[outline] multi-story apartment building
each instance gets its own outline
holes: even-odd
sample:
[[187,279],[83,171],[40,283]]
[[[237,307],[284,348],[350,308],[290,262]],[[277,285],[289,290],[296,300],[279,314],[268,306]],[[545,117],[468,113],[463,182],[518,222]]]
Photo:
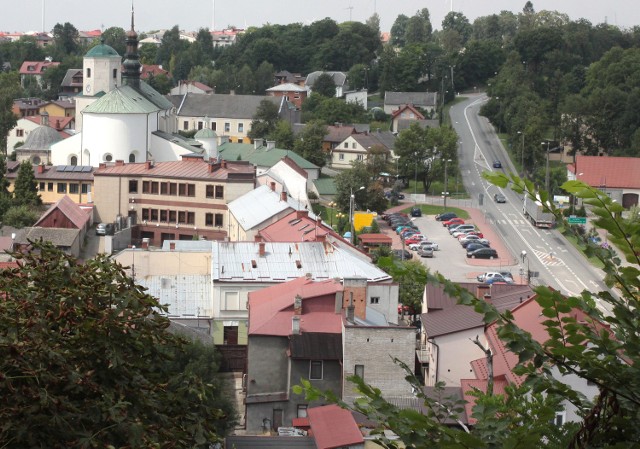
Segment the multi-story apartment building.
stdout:
[[94,174],[96,214],[96,220],[104,222],[127,220],[134,227],[133,238],[148,239],[150,244],[159,245],[165,240],[190,240],[196,238],[218,240],[226,238],[228,221],[227,203],[254,189],[255,181],[255,168],[247,162],[242,161],[211,163],[198,158],[186,158],[180,161],[132,163],[126,164],[121,160],[112,165],[101,164]]

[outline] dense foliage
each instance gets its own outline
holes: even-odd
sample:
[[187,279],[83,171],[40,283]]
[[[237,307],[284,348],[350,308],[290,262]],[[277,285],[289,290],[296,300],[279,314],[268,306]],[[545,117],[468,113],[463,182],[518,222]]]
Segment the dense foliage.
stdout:
[[20,266],[2,271],[0,282],[3,299],[0,303],[0,394],[3,400],[0,406],[0,441],[4,447],[20,448],[35,447],[62,448],[122,447],[205,448],[222,436],[235,422],[232,406],[221,395],[220,381],[216,379],[217,365],[213,349],[191,344],[168,331],[169,320],[159,314],[162,307],[129,278],[123,268],[106,257],[99,256],[83,265],[48,244],[34,243],[34,251],[27,254],[13,254]]

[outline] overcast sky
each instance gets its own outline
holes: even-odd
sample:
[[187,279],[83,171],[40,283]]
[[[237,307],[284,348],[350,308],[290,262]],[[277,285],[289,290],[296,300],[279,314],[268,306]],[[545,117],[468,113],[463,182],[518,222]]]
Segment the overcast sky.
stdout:
[[[136,30],[141,31],[170,28],[176,24],[185,30],[196,30],[202,27],[211,27],[214,21],[216,30],[232,25],[241,28],[248,26],[261,26],[267,23],[280,24],[299,22],[306,24],[329,16],[340,23],[351,19],[363,22],[376,11],[381,16],[381,29],[387,32],[399,14],[411,16],[418,10],[425,7],[429,9],[433,26],[437,29],[441,28],[441,23],[451,6],[451,0],[420,1],[416,0],[294,0],[135,0],[136,20]],[[117,26],[129,29],[131,0],[0,0],[0,31],[42,31],[42,6],[44,1],[44,21],[46,30],[51,30],[56,23],[70,22],[81,31]],[[595,24],[605,22],[625,28],[640,25],[640,8],[637,0],[533,0],[535,11],[554,10],[568,14],[571,19],[585,18]],[[477,17],[509,10],[520,13],[526,0],[453,0],[453,11],[460,11],[472,22]]]

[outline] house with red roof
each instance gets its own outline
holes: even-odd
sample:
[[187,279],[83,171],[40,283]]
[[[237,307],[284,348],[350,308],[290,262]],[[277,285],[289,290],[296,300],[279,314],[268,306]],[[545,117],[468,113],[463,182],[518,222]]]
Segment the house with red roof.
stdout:
[[43,86],[43,76],[47,69],[58,66],[60,62],[47,61],[24,61],[19,71],[21,79],[21,84],[24,88],[26,81],[29,77],[35,79],[38,84],[42,89]]
[[317,449],[338,449],[346,447],[353,449],[359,449],[364,448],[364,440],[361,432],[351,413],[334,404],[307,409],[312,434],[315,440]]
[[[484,334],[486,343],[485,347],[492,352],[493,360],[494,391],[497,393],[504,392],[504,387],[510,384],[518,386],[525,382],[525,377],[518,375],[513,372],[519,361],[518,354],[510,351],[498,335],[498,326],[495,322],[486,327]],[[511,310],[514,323],[521,329],[531,334],[532,338],[542,344],[551,338],[543,323],[550,319],[542,314],[542,308],[535,299],[535,297],[531,297]],[[467,415],[471,416],[470,411],[474,404],[474,397],[468,393],[475,387],[482,391],[486,391],[489,375],[488,363],[485,357],[471,361],[474,376],[461,380],[461,385],[467,405]],[[557,380],[568,385],[589,399],[593,398],[600,393],[596,384],[590,384],[584,379],[570,373],[562,374],[557,368],[551,367],[552,373]],[[576,407],[568,401],[563,401],[563,410],[558,410],[554,422],[559,425],[568,422],[578,422],[582,420]],[[575,310],[569,313],[579,321],[584,318],[583,314]],[[474,423],[471,418],[470,423]]]
[[163,69],[161,65],[149,65],[143,64],[140,76],[141,80],[147,80],[151,78],[155,77],[159,75],[163,75],[167,77],[167,78],[171,78],[171,75],[169,71]]
[[[310,408],[324,403],[320,401],[310,403],[301,395],[294,394],[292,389],[303,377],[322,390],[329,390],[350,403],[356,398],[355,386],[346,378],[355,374],[391,396],[411,395],[410,387],[404,381],[405,372],[391,360],[390,354],[410,364],[414,356],[415,330],[410,327],[388,324],[390,319],[369,305],[390,301],[382,296],[371,296],[368,279],[359,277],[315,281],[310,277],[304,277],[249,293],[249,321],[247,363],[246,428],[249,433],[261,431],[266,418],[274,430],[291,426],[295,419],[309,417],[312,431],[316,435]],[[377,290],[379,295],[397,295],[397,285],[392,284],[385,290]],[[321,422],[330,419],[320,412],[317,430],[324,432]],[[352,433],[346,432],[344,442],[352,437]],[[322,447],[335,447],[327,440]]]
[[191,80],[180,80],[177,86],[173,87],[170,92],[171,95],[184,95],[188,93],[201,94],[210,94],[214,93],[214,89],[200,82]]
[[604,192],[624,207],[628,208],[639,204],[640,190],[640,158],[633,157],[589,156],[577,155],[574,163],[567,166],[569,180],[579,180]]

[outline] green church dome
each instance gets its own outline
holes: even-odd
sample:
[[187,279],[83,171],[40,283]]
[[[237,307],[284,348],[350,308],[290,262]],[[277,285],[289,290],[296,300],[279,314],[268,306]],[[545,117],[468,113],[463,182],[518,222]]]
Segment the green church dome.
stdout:
[[208,128],[204,128],[200,130],[194,135],[195,140],[196,139],[205,138],[215,138],[218,136],[215,132]]
[[92,58],[101,57],[111,57],[115,56],[119,57],[120,56],[111,46],[104,44],[99,44],[90,49],[86,54],[85,57],[94,57]]

